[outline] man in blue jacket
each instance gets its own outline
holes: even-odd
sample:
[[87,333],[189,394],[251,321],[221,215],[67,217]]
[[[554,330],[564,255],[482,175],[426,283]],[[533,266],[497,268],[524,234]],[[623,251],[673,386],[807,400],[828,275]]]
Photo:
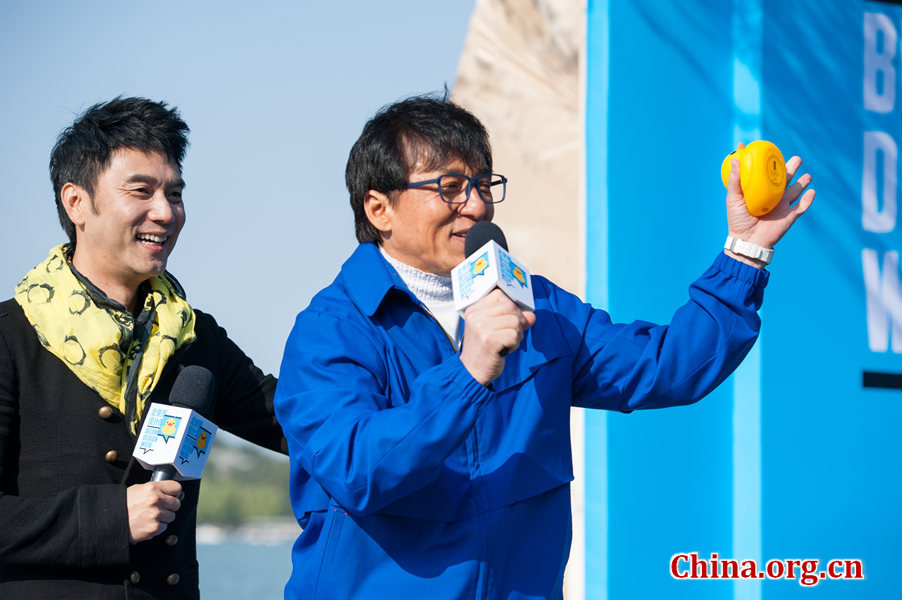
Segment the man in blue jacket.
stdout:
[[[622,411],[690,404],[705,396],[734,370],[756,340],[769,251],[814,200],[807,173],[789,187],[779,206],[762,220],[746,211],[734,163],[727,194],[729,235],[746,243],[720,254],[690,290],[690,299],[665,327],[643,322],[622,325],[541,277],[533,276],[535,311],[522,311],[498,289],[467,309],[461,320],[453,308],[450,271],[464,259],[464,236],[476,222],[492,220],[495,204],[505,199],[505,179],[493,173],[487,133],[476,117],[446,99],[415,97],[382,109],[366,126],[350,153],[346,174],[359,245],[332,284],[320,292],[299,316],[286,346],[275,402],[292,458],[291,495],[294,511],[304,529],[293,549],[294,571],[285,591],[288,598],[321,599],[395,598],[466,599],[560,598],[571,537],[569,482],[572,478],[569,414],[571,405]],[[791,179],[802,161],[795,157],[786,165]]]

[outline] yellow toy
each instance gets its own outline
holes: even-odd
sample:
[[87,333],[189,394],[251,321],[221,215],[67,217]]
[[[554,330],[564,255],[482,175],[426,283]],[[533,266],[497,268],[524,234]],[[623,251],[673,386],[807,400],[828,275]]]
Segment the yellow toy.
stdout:
[[722,163],[721,173],[724,186],[726,187],[731,168],[731,160],[736,157],[740,164],[740,182],[749,212],[755,216],[761,216],[771,211],[779,202],[785,190],[786,184],[786,167],[782,153],[773,143],[759,139],[729,154]]

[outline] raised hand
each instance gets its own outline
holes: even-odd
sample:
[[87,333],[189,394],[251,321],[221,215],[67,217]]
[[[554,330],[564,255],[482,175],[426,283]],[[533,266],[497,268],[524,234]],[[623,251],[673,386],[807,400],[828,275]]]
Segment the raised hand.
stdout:
[[[728,181],[726,201],[729,233],[733,237],[756,244],[765,248],[772,248],[786,233],[797,219],[812,205],[816,192],[812,189],[806,190],[812,180],[811,174],[804,173],[796,181],[787,187],[780,201],[774,209],[758,218],[748,212],[740,183],[740,162],[734,158],[731,162],[731,171]],[[786,162],[787,180],[791,182],[802,162],[798,156],[794,156]],[[762,266],[749,258],[731,253],[734,257],[755,266]]]

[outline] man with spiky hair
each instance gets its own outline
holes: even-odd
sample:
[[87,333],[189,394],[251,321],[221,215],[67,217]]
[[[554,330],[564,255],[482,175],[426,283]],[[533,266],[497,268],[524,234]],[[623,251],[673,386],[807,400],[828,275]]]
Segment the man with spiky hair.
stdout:
[[[285,593],[289,599],[368,600],[374,598],[448,600],[562,598],[563,575],[570,549],[571,406],[623,411],[689,404],[700,400],[736,368],[756,339],[760,322],[757,313],[768,277],[762,260],[728,250],[718,251],[711,267],[691,286],[690,297],[667,326],[643,322],[620,324],[542,277],[532,276],[536,310],[522,310],[498,289],[467,308],[461,321],[452,300],[451,270],[465,259],[465,235],[476,224],[492,220],[497,203],[505,201],[506,177],[494,172],[487,133],[476,117],[446,98],[414,97],[380,110],[364,127],[348,158],[346,177],[359,245],[334,280],[300,313],[286,345],[275,402],[290,447],[292,508],[304,530],[293,547],[293,571]],[[812,203],[811,176],[802,174],[768,216],[756,219],[746,210],[735,162],[727,196],[729,235],[769,250]],[[790,180],[801,162],[796,156],[787,164]]]
[[132,458],[137,434],[151,402],[166,403],[179,370],[197,364],[212,372],[216,381],[211,421],[248,440],[279,452],[284,441],[271,406],[276,380],[260,371],[209,315],[191,307],[179,282],[165,268],[185,221],[182,168],[189,129],[174,108],[143,98],[118,98],[90,107],[61,133],[51,155],[50,170],[59,218],[68,239],[21,280],[12,299],[0,303],[0,598],[81,599],[199,598],[195,537],[199,481],[154,481]]

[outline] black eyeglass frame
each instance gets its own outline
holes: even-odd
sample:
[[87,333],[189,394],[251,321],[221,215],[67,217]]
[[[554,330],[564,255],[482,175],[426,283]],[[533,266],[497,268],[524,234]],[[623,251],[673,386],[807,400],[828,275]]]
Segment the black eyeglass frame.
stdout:
[[[447,173],[433,179],[415,182],[410,182],[405,185],[388,191],[403,190],[414,188],[418,188],[427,185],[436,184],[438,188],[438,192],[441,200],[450,205],[459,205],[466,204],[474,187],[482,201],[487,204],[497,204],[503,202],[506,196],[506,184],[508,180],[505,176],[495,173],[485,173],[472,177],[458,173]],[[462,201],[452,201],[445,199],[442,189],[441,180],[447,177],[461,177],[468,181]],[[502,185],[502,190],[501,199],[486,199],[483,195],[478,183],[479,180],[486,177],[492,178],[499,177],[499,181],[492,183],[490,178],[490,187]]]

